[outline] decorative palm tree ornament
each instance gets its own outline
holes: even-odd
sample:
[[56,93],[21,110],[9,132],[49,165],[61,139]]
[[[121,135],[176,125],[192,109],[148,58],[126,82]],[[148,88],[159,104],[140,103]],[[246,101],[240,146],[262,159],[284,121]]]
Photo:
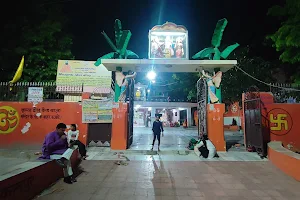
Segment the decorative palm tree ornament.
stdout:
[[[115,45],[112,41],[103,30],[102,34],[114,52],[109,53],[97,59],[96,63],[95,61],[95,66],[100,66],[102,62],[101,60],[104,59],[134,59],[139,58],[138,55],[133,52],[129,50],[127,50],[128,45],[132,34],[131,34],[130,30],[123,30],[122,27],[120,19],[116,19],[114,28],[115,30]],[[120,96],[122,83],[123,83],[125,79],[125,75],[122,72],[122,67],[117,67],[116,75],[115,90],[115,102],[118,102]],[[126,90],[126,88],[122,90],[123,94]],[[134,78],[134,75],[129,77]]]
[[[218,21],[211,41],[212,47],[209,47],[202,50],[195,54],[192,58],[195,59],[203,59],[216,60],[227,59],[228,57],[239,45],[238,43],[231,45],[227,47],[221,52],[219,48],[221,44],[223,33],[228,23],[227,18],[226,20],[225,18]],[[202,77],[205,78],[208,84],[208,102],[215,103],[221,103],[221,92],[220,85],[222,74],[221,70],[213,75],[209,75],[209,73],[203,71],[202,73]]]

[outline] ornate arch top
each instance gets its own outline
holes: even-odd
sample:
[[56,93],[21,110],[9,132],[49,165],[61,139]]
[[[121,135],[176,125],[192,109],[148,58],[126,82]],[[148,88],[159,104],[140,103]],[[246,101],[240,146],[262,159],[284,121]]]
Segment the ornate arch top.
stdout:
[[171,31],[184,32],[184,33],[188,32],[185,26],[181,25],[176,25],[175,23],[169,22],[164,23],[166,24],[161,25],[157,25],[153,27],[150,31]]

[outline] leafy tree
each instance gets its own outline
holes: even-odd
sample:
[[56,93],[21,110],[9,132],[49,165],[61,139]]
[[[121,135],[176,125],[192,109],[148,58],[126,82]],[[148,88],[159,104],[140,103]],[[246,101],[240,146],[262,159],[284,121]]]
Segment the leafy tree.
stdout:
[[[238,62],[238,67],[240,68],[252,76],[267,83],[271,83],[275,81],[275,78],[273,78],[273,72],[277,67],[275,64],[264,60],[263,58],[251,55],[253,51],[252,51],[250,47],[242,47],[234,52],[228,59],[236,59]],[[236,68],[232,68],[234,69],[229,70],[223,74],[221,85],[222,87],[222,91],[223,101],[228,104],[235,101],[241,101],[241,94],[246,91],[249,87],[254,85],[258,87],[262,91],[269,91],[269,87],[255,80]],[[191,100],[196,99],[196,95],[197,91],[196,87],[196,83],[199,78],[199,73],[177,73],[172,75],[172,79],[169,78],[168,82],[175,83],[168,87],[172,90],[171,95],[179,95],[183,98],[187,98]]]
[[292,63],[296,63],[300,62],[300,11],[299,13],[300,7],[300,0],[286,0],[285,5],[283,6],[276,5],[270,8],[268,12],[268,15],[279,18],[278,19],[282,22],[281,25],[277,31],[271,35],[267,37],[273,42],[273,46],[275,47],[277,51],[281,52],[280,58],[283,62]]
[[[276,69],[276,66],[272,63],[263,59],[263,58],[251,55],[251,48],[247,46],[239,49],[234,53],[230,57],[230,59],[235,59],[238,63],[237,67],[229,70],[223,74],[221,85],[222,85],[222,89],[223,99],[225,103],[231,103],[237,101],[241,101],[241,97],[242,93],[247,91],[249,87],[254,85],[258,87],[262,91],[268,91],[270,90],[269,86],[258,81],[260,80],[266,83],[273,83],[275,80],[272,75],[274,70]],[[247,74],[243,73],[246,72]]]
[[171,79],[168,80],[169,84],[168,87],[170,91],[169,93],[171,97],[186,100],[186,99],[191,100],[196,100],[196,96],[197,92],[196,88],[196,84],[199,78],[199,74],[197,73],[174,73],[171,78]]
[[31,4],[24,8],[27,10],[23,12],[21,17],[17,18],[12,26],[11,22],[5,26],[5,33],[11,33],[6,35],[5,40],[14,42],[5,44],[7,45],[1,48],[1,54],[7,56],[6,61],[2,56],[2,71],[5,71],[7,76],[5,77],[6,81],[10,80],[18,65],[23,54],[25,57],[25,64],[23,74],[21,81],[52,81],[56,79],[57,65],[57,60],[62,59],[74,59],[71,50],[72,40],[71,36],[66,33],[65,27],[67,20],[63,13],[62,8],[60,4],[53,4],[45,6],[38,3],[39,4]]

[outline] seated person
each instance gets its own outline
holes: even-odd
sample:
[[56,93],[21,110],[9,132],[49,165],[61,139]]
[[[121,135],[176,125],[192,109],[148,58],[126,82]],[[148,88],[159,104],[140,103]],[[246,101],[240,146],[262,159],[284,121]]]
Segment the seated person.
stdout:
[[216,154],[216,149],[212,142],[209,140],[207,135],[203,135],[202,139],[198,142],[194,148],[194,153],[195,151],[196,155],[201,156],[205,158],[212,159],[210,158],[218,157],[217,152]]
[[84,144],[78,140],[79,132],[79,130],[77,130],[76,125],[77,124],[71,124],[70,130],[68,132],[67,137],[68,143],[70,148],[71,147],[74,145],[78,145],[79,152],[81,156],[85,161],[86,157],[89,157],[86,154],[86,148]]
[[235,118],[233,118],[232,123],[231,127],[232,126],[237,126],[237,120],[236,122]]
[[73,173],[70,160],[70,159],[74,150],[68,147],[67,137],[65,133],[66,127],[65,123],[60,123],[56,126],[56,130],[46,135],[45,140],[43,144],[42,151],[43,155],[39,158],[44,159],[55,159],[59,165],[63,167],[64,177],[64,182],[70,184],[77,181],[72,177]]

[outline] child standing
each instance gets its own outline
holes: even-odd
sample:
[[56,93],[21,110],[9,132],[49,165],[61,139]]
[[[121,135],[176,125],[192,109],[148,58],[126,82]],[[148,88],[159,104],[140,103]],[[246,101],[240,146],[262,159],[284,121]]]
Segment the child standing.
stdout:
[[69,146],[72,147],[74,145],[78,145],[79,151],[79,152],[84,160],[85,160],[87,156],[86,153],[86,148],[84,144],[78,140],[79,133],[79,129],[78,131],[75,124],[71,124],[70,130],[68,132],[67,137]]

